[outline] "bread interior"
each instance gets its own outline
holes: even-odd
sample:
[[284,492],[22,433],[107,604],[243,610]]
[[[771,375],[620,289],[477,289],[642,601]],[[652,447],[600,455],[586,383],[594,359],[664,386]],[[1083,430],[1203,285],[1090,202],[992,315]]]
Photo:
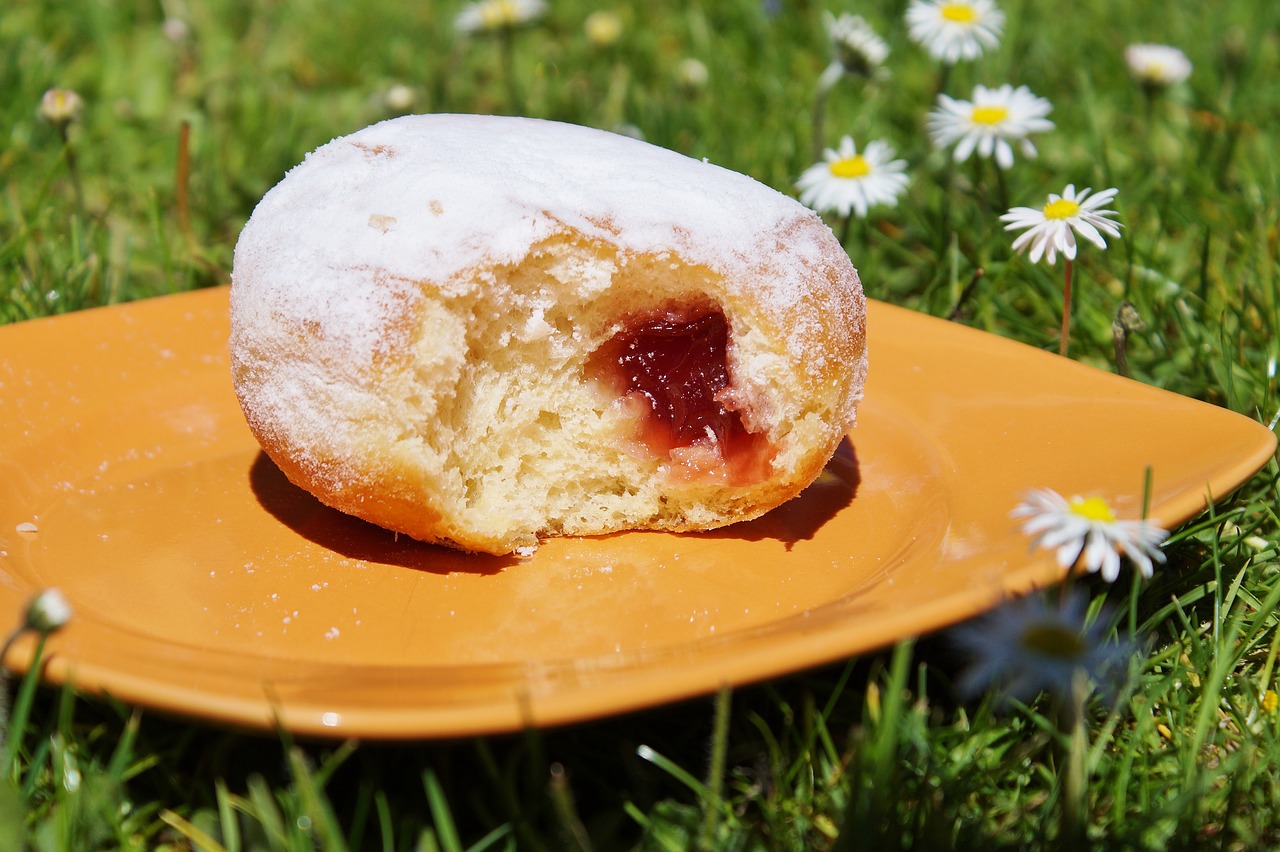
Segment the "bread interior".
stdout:
[[[419,428],[402,438],[434,482],[434,500],[444,518],[466,518],[468,529],[458,529],[449,537],[463,544],[490,540],[498,546],[528,547],[545,535],[596,533],[632,528],[685,529],[714,527],[743,518],[750,510],[752,487],[725,490],[723,476],[712,467],[691,468],[685,459],[652,452],[634,438],[636,414],[592,374],[591,355],[635,318],[671,308],[722,309],[715,295],[723,290],[712,273],[669,256],[619,256],[611,247],[559,237],[541,245],[518,265],[479,270],[480,286],[444,288],[424,305],[413,346],[412,418]],[[773,430],[768,439],[776,443],[782,436],[741,398],[760,396],[754,390],[744,394],[735,373],[744,357],[739,343],[754,336],[748,319],[726,309],[730,317],[730,381],[751,431]]]

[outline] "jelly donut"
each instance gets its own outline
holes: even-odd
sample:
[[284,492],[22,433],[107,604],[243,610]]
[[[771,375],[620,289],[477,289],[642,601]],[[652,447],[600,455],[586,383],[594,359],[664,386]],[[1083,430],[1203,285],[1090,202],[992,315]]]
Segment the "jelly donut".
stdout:
[[624,530],[701,531],[756,517],[796,495],[816,478],[854,421],[866,374],[865,303],[858,275],[830,229],[806,207],[748,177],[626,137],[562,123],[511,117],[428,115],[392,119],[330,142],[310,154],[259,202],[236,244],[232,277],[230,348],[234,387],[250,428],[264,451],[291,481],[334,508],[424,541],[475,552],[528,553],[545,536],[602,534]]

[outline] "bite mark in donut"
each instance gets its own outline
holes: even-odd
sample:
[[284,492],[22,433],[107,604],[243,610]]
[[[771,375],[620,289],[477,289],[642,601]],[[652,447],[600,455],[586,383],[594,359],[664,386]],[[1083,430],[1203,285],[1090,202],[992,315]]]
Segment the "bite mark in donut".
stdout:
[[771,447],[766,437],[750,430],[733,404],[727,357],[731,330],[722,310],[715,308],[694,311],[669,309],[653,317],[634,319],[595,352],[590,360],[590,372],[616,395],[633,420],[633,439],[653,454],[674,461],[673,473],[686,478],[715,477],[736,485],[750,484],[767,477]]

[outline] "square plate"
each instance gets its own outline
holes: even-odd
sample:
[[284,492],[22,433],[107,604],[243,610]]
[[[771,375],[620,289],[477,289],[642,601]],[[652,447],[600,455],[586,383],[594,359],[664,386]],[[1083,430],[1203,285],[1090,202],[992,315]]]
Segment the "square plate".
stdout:
[[[454,736],[566,723],[661,703],[840,659],[948,625],[1063,575],[1048,553],[1032,553],[1008,514],[1029,487],[1103,496],[1124,517],[1138,517],[1146,469],[1153,470],[1152,516],[1166,527],[1181,522],[1242,483],[1275,453],[1275,435],[1244,416],[1114,376],[1002,338],[881,303],[869,304],[870,377],[857,428],[817,482],[798,498],[756,521],[702,534],[635,533],[549,540],[529,559],[468,555],[415,542],[328,509],[288,482],[260,451],[243,420],[229,380],[227,287],[11,325],[0,336],[0,611],[17,615],[34,591],[56,585],[75,609],[74,620],[49,640],[46,677],[168,712],[223,723],[345,737]],[[15,644],[8,662],[20,669],[31,663],[30,639]]]

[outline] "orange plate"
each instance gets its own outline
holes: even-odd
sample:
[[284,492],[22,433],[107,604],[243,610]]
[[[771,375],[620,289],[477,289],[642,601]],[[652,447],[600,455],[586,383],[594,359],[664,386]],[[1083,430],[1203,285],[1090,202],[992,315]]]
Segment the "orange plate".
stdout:
[[[0,330],[0,612],[17,614],[34,590],[56,585],[75,609],[73,622],[50,640],[47,677],[159,709],[226,723],[336,736],[407,737],[474,734],[583,720],[774,676],[866,651],[976,614],[1008,595],[1058,580],[1062,573],[1045,553],[1031,553],[1008,515],[1028,487],[1104,496],[1124,516],[1139,515],[1145,470],[1153,469],[1152,515],[1166,525],[1177,524],[1241,483],[1270,458],[1276,443],[1271,431],[1234,413],[1103,373],[1008,340],[876,302],[870,308],[872,374],[853,439],[805,494],[760,520],[705,534],[628,533],[598,538],[550,540],[528,560],[465,555],[412,541],[332,511],[288,483],[256,447],[229,386],[226,288],[16,324]],[[29,637],[15,646],[9,662],[26,668],[34,650]]]

